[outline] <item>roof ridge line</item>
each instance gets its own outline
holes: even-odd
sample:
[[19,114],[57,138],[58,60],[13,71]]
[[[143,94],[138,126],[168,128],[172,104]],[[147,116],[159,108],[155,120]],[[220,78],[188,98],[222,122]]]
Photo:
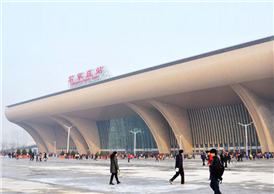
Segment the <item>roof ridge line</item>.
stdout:
[[108,82],[135,75],[155,70],[175,65],[207,57],[235,50],[260,44],[267,42],[273,41],[274,39],[274,35],[267,37],[247,42],[235,45],[212,51],[209,52],[196,55],[182,59],[166,63],[151,67],[139,70],[121,75],[103,80],[95,83],[86,85],[71,89],[69,89],[54,93],[44,96],[35,98],[25,101],[19,103],[11,104],[13,105],[8,105],[7,108],[13,107],[18,105],[23,104],[53,96],[54,96],[65,93],[72,92],[76,90],[83,89],[89,87],[90,87]]

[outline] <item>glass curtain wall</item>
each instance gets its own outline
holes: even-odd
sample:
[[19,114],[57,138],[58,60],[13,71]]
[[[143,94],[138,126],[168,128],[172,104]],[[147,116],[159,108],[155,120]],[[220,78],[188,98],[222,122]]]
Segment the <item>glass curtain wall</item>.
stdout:
[[108,149],[112,150],[119,149],[134,149],[134,134],[129,131],[136,131],[140,130],[141,132],[136,134],[136,149],[157,149],[157,146],[153,136],[150,130],[147,126],[145,122],[139,117],[133,117],[129,118],[125,118],[109,120],[100,121],[96,121],[99,132],[100,139],[101,149]]

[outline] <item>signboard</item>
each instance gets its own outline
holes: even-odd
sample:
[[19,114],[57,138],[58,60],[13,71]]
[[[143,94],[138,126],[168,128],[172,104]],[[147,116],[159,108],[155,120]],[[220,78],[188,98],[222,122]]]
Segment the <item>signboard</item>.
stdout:
[[148,149],[143,149],[143,151],[151,151],[153,149],[150,148],[146,148]]
[[85,72],[77,73],[79,74],[75,75],[69,76],[68,81],[68,87],[71,88],[79,87],[85,85],[94,83],[111,77],[111,74],[107,68],[108,67],[103,66],[99,66],[101,67],[97,67],[94,71],[94,69],[88,70]]
[[132,149],[125,149],[125,151],[135,151]]

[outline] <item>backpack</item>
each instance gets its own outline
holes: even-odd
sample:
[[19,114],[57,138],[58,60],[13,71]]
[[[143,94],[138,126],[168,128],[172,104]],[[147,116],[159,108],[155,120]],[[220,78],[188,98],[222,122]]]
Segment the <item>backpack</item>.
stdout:
[[216,164],[215,173],[216,176],[220,182],[221,185],[223,178],[222,180],[222,176],[223,174],[225,169],[222,163],[220,161],[217,166]]

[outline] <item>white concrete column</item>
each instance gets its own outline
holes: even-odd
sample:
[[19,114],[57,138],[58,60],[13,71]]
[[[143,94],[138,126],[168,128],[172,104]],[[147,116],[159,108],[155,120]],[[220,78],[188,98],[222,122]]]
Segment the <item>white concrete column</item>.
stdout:
[[66,115],[62,115],[62,117],[66,119],[76,127],[82,135],[87,143],[88,147],[89,147],[90,153],[94,153],[99,152],[100,154],[100,141],[99,132],[97,126],[96,121],[86,120],[88,119],[83,119],[71,116]]
[[[56,137],[56,149],[58,150],[58,148],[62,148],[59,152],[63,151],[66,152],[66,149],[63,149],[67,147],[67,140],[68,134],[66,130],[64,130],[61,126],[57,125],[58,126],[54,126],[55,133]],[[74,140],[73,141],[72,136],[70,136],[69,144],[70,146],[68,147],[76,147]],[[72,151],[71,149],[68,150]]]
[[28,132],[34,140],[38,148],[39,152],[48,152],[48,149],[44,141],[38,133],[32,128],[31,127],[24,123],[15,123],[18,125]]
[[[82,135],[76,127],[72,127],[74,128],[71,128],[70,133],[72,139],[75,144],[76,147],[78,152],[83,154],[88,152],[87,151],[88,146],[85,140]],[[68,132],[68,129],[64,126],[71,126],[72,124],[70,122],[63,118],[57,117],[51,117],[53,120],[57,122],[60,126],[61,127]]]
[[54,128],[53,126],[39,124],[31,122],[23,122],[25,123],[35,130],[41,137],[47,146],[49,152],[54,153],[54,142],[52,141],[57,141]]
[[193,152],[192,141],[192,135],[189,122],[187,110],[182,109],[169,104],[164,103],[153,99],[147,101],[152,104],[156,109],[158,109],[165,118],[171,127],[173,131],[176,135],[175,136],[177,140],[177,142],[180,142],[180,137],[178,136],[181,136],[182,144],[182,149],[186,149],[183,151],[188,152]]
[[235,85],[230,85],[239,96],[242,100],[247,108],[251,116],[258,134],[260,143],[261,145],[262,152],[273,152],[274,150],[274,102],[265,99],[260,96],[252,91],[246,88],[240,84],[233,84]]
[[153,135],[160,153],[170,153],[171,149],[170,145],[170,141],[167,123],[165,119],[158,110],[154,110],[143,106],[132,103],[126,103],[127,107],[128,106],[138,114],[144,121],[146,123],[148,127],[151,131]]

